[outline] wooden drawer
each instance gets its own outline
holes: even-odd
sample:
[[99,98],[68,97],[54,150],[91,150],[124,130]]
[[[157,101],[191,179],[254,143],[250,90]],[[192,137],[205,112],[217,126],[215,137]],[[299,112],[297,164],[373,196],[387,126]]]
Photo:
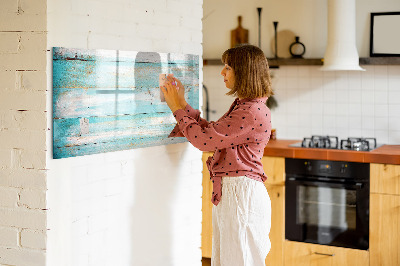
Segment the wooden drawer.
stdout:
[[370,163],[370,189],[371,193],[380,193],[385,194],[400,195],[400,165],[382,164],[376,164]]
[[299,242],[289,241],[285,240],[285,249],[284,254],[285,261],[284,265],[287,266],[335,266],[365,266],[369,265],[369,252],[367,251],[345,248],[320,245]]
[[263,156],[261,163],[262,161],[264,171],[268,178],[267,179],[265,183],[267,184],[274,185],[284,185],[285,183],[285,158],[281,157],[277,157]]

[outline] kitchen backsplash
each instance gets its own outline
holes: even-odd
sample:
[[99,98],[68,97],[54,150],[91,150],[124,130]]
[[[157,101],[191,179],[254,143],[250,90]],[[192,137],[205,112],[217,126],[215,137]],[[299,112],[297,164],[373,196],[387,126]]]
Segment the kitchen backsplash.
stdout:
[[[277,129],[277,138],[284,139],[299,139],[313,135],[335,135],[340,138],[355,137],[376,137],[379,144],[400,144],[400,66],[376,65],[364,65],[365,71],[340,71],[328,72],[320,71],[318,66],[282,66],[278,69],[270,69],[273,77],[273,87],[278,105],[276,109],[272,110],[272,127]],[[234,98],[224,95],[227,91],[219,73],[223,66],[204,66],[204,85],[208,88],[210,96],[209,104],[214,113],[210,113],[210,120],[217,120],[229,107]]]

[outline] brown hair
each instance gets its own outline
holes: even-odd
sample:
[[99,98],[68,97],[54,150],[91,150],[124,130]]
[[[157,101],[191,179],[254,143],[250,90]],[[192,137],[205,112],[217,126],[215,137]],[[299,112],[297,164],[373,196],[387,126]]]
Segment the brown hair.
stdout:
[[268,62],[262,50],[255,46],[251,45],[240,45],[240,46],[226,50],[221,57],[223,63],[228,65],[234,70],[235,80],[234,88],[229,91],[226,95],[233,95],[240,98],[250,98],[252,99],[262,97],[268,97],[273,95],[269,70]]

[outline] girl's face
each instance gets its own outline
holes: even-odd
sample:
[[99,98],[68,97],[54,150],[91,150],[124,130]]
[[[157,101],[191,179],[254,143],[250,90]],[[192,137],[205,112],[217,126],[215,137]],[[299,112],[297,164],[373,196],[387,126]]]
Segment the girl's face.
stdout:
[[226,63],[223,69],[222,68],[221,75],[223,76],[225,85],[227,88],[232,89],[234,88],[235,81],[235,77],[233,69],[228,65]]

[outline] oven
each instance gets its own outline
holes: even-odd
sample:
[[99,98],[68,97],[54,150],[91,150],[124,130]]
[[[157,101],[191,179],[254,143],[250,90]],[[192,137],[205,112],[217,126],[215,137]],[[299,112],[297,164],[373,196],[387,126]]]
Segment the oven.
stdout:
[[286,176],[285,211],[285,238],[289,240],[326,245],[367,250],[369,245],[369,164],[365,163],[299,159],[287,158],[285,162]]

